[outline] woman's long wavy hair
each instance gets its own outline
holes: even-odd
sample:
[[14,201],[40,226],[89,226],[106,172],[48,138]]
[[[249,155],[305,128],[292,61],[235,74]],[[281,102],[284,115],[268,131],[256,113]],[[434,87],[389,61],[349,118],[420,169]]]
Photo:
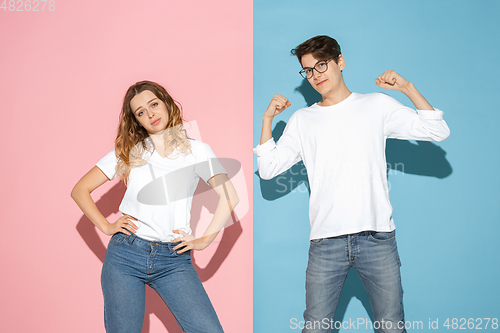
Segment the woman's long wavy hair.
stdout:
[[154,147],[147,131],[140,124],[136,119],[129,102],[138,94],[144,91],[149,90],[159,99],[165,103],[168,113],[168,120],[166,129],[164,133],[165,145],[165,155],[169,156],[174,151],[184,155],[190,153],[190,144],[183,128],[183,121],[181,109],[179,106],[162,86],[154,82],[148,81],[141,81],[131,86],[127,91],[125,95],[122,108],[117,136],[115,142],[115,153],[118,159],[118,163],[116,167],[116,171],[123,181],[126,182],[130,173],[132,167],[144,165],[148,163],[142,158],[145,151],[153,152]]

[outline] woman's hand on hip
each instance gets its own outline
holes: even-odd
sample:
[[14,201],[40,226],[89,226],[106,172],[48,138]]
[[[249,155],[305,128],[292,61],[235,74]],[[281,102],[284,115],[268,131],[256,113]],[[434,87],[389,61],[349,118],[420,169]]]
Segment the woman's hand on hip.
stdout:
[[175,250],[181,249],[177,253],[181,253],[185,252],[189,250],[202,250],[206,248],[211,242],[211,241],[208,237],[196,238],[192,235],[189,234],[184,231],[179,229],[180,230],[173,230],[174,233],[182,235],[171,241],[174,242],[181,242],[172,249]]
[[126,214],[122,216],[115,222],[114,223],[110,223],[105,232],[105,234],[110,235],[112,235],[116,233],[121,232],[127,235],[131,235],[131,233],[135,233],[138,228],[136,225],[133,221],[137,221],[138,220],[134,217]]

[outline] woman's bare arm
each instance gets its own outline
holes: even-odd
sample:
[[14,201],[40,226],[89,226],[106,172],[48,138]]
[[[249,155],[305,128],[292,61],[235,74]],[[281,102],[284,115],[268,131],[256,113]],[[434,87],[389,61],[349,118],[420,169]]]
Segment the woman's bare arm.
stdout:
[[118,232],[122,232],[128,235],[131,233],[135,233],[137,226],[131,221],[137,219],[128,215],[124,215],[115,222],[111,223],[104,217],[98,209],[90,194],[97,188],[103,184],[108,180],[107,176],[96,166],[95,166],[81,178],[74,187],[71,193],[71,196],[83,212],[98,229],[107,235],[112,235]]

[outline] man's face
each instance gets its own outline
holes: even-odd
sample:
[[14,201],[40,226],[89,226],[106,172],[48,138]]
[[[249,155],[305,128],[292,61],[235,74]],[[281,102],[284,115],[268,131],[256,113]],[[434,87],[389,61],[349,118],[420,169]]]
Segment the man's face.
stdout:
[[[324,98],[335,92],[339,89],[343,83],[343,78],[341,72],[345,66],[343,56],[339,55],[337,64],[334,59],[327,62],[328,69],[325,72],[321,73],[313,69],[313,76],[310,78],[308,80],[312,87],[321,94]],[[323,59],[317,59],[311,54],[305,54],[301,59],[301,64],[304,69],[309,68],[314,68],[318,62],[323,61]]]

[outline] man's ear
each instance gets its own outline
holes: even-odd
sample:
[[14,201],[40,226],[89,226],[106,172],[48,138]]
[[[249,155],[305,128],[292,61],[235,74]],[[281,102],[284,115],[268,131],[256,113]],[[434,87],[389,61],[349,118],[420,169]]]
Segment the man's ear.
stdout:
[[342,55],[343,54],[340,54],[337,59],[337,64],[338,64],[341,71],[345,68],[345,60]]

